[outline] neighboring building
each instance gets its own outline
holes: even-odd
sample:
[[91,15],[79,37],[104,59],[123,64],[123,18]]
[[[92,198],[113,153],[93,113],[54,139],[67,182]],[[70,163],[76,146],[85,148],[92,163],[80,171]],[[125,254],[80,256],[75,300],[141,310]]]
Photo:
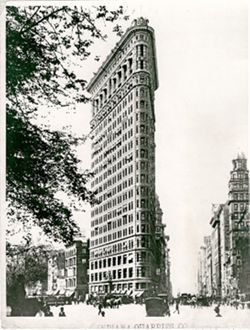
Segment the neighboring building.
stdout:
[[229,258],[228,262],[229,272],[229,286],[230,284],[229,292],[230,296],[236,296],[243,293],[250,293],[250,258],[249,247],[250,243],[249,222],[249,180],[247,166],[247,161],[244,155],[242,154],[233,160],[233,169],[230,174],[228,199],[229,217]]
[[156,248],[155,256],[156,266],[156,291],[168,293],[169,296],[171,296],[170,291],[170,269],[169,250],[168,246],[169,236],[165,235],[165,230],[166,226],[163,222],[163,213],[160,204],[158,196],[156,196],[155,217],[155,226]]
[[170,254],[169,243],[170,237],[167,235],[165,235],[166,246],[165,255],[166,273],[166,279],[167,283],[166,286],[166,290],[168,294],[169,299],[171,300],[172,298],[172,291],[171,274],[171,267]]
[[205,236],[204,239],[204,245],[201,246],[199,251],[198,260],[198,294],[202,296],[212,297],[213,293],[213,279],[212,256],[211,241],[211,237],[209,236]]
[[[213,216],[210,222],[212,226],[211,241],[207,241],[207,245],[205,249],[207,256],[207,266],[206,275],[208,279],[206,286],[208,296],[212,292],[212,297],[223,298],[231,298],[233,299],[248,295],[250,300],[250,235],[249,204],[249,182],[247,166],[247,161],[244,155],[242,154],[237,156],[233,161],[233,169],[230,173],[228,200],[225,204],[214,205]],[[202,292],[203,275],[202,270],[203,255],[200,250],[199,259],[198,282],[198,291]],[[211,273],[211,280],[209,278]]]
[[205,246],[201,246],[198,255],[198,294],[201,296],[205,296],[206,294],[206,273],[205,275],[206,267],[206,251]]
[[219,204],[217,205],[213,205],[213,215],[210,221],[211,227],[212,225],[211,242],[212,266],[212,295],[217,298],[221,298],[221,276],[222,278],[221,269],[221,237],[220,216],[223,208],[223,204]]
[[90,82],[87,89],[92,95],[92,118],[91,122],[92,156],[92,170],[95,174],[92,184],[92,189],[96,190],[99,204],[92,207],[91,216],[90,264],[90,293],[106,293],[112,291],[134,294],[139,291],[152,289],[156,286],[155,235],[155,136],[154,92],[158,86],[154,33],[147,20],[141,18],[134,20],[133,24],[122,37]]
[[48,259],[48,289],[47,293],[50,295],[63,294],[65,294],[65,252],[64,250],[61,250],[57,251],[52,251]]
[[204,237],[205,255],[205,289],[206,287],[205,294],[206,296],[211,297],[213,294],[213,284],[212,286],[213,281],[213,277],[212,260],[212,253],[211,240],[211,236],[206,236]]
[[219,218],[220,226],[220,235],[221,257],[221,294],[222,298],[226,298],[229,294],[229,268],[228,266],[230,249],[229,234],[229,212],[228,201],[227,203],[223,205],[223,208],[220,214],[220,220]]
[[88,274],[89,252],[89,241],[82,236],[77,237],[79,238],[75,238],[73,244],[65,248],[65,276],[66,292],[66,296],[71,296],[75,298],[84,298],[88,292]]

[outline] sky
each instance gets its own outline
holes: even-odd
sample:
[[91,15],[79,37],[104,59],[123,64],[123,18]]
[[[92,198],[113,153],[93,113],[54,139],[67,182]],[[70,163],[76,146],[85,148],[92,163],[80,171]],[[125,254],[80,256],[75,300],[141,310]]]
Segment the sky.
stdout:
[[[204,236],[211,233],[209,222],[213,203],[224,203],[227,199],[227,188],[233,158],[240,152],[248,153],[248,29],[247,20],[248,10],[246,1],[215,0],[201,1],[164,1],[157,0],[153,1],[145,0],[141,1],[102,1],[108,6],[123,5],[132,19],[141,16],[149,18],[149,24],[155,31],[157,64],[158,68],[159,86],[155,94],[156,138],[156,188],[164,215],[163,220],[166,225],[166,232],[170,237],[171,278],[174,294],[181,292],[196,292],[198,251]],[[89,133],[90,129],[89,123],[91,118],[90,105],[82,105],[58,118],[58,112],[51,113],[46,119],[55,129],[67,125],[71,126],[72,131],[79,135]],[[92,77],[118,40],[113,35],[108,41],[95,44],[92,56],[79,71],[79,75],[88,79]],[[74,214],[86,236],[90,235],[90,209],[86,204],[86,212]],[[90,140],[77,149],[85,167],[90,168]],[[84,1],[84,5],[96,5],[101,3],[91,1]],[[100,62],[94,61],[94,55],[100,55]]]

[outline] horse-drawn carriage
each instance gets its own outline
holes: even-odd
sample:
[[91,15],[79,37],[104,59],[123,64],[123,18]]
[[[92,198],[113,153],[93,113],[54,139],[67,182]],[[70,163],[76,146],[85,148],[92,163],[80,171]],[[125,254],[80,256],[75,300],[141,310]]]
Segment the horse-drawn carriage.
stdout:
[[147,316],[163,316],[168,314],[168,305],[166,301],[162,298],[158,297],[150,297],[145,299],[145,305]]

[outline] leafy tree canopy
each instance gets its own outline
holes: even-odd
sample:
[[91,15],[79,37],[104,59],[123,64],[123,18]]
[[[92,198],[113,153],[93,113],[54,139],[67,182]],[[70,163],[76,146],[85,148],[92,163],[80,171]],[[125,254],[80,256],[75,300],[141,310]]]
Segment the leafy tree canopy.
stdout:
[[39,226],[47,236],[65,243],[71,242],[74,235],[79,231],[79,227],[72,218],[72,209],[55,196],[60,190],[69,196],[74,196],[78,203],[84,202],[95,203],[95,193],[86,188],[86,184],[91,176],[90,172],[81,170],[74,148],[82,140],[65,133],[42,128],[36,124],[35,120],[39,106],[43,104],[47,106],[64,108],[77,102],[83,103],[89,101],[84,92],[87,81],[77,77],[71,65],[74,60],[86,60],[90,54],[90,47],[96,39],[106,40],[107,36],[103,34],[98,25],[109,22],[113,25],[113,30],[118,36],[122,34],[121,25],[118,24],[119,20],[128,20],[121,6],[112,12],[104,6],[100,6],[89,11],[81,7],[70,7],[34,6],[32,7],[7,7],[6,22],[6,58],[7,70],[6,74],[7,114],[7,196],[9,204],[8,217],[16,219],[16,209],[22,209],[26,215],[18,218],[20,222],[30,221]]
[[9,287],[15,284],[17,278],[22,278],[25,285],[30,285],[34,284],[38,281],[43,281],[47,280],[47,260],[49,255],[52,250],[50,246],[42,245],[33,246],[25,245],[11,245],[7,243],[7,284]]

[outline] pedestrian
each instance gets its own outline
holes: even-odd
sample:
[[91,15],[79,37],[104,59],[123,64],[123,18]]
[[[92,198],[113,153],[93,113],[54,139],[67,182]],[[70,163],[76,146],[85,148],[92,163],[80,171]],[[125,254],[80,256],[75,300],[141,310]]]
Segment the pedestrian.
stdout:
[[179,308],[179,299],[176,299],[175,306],[175,311],[173,312],[177,312],[179,314],[180,313]]
[[53,314],[51,310],[50,311],[50,306],[47,306],[46,310],[44,314],[46,315],[43,315],[49,317],[53,316]]
[[101,314],[102,316],[102,310],[103,306],[101,302],[101,300],[98,305],[98,315],[100,315]]
[[220,303],[217,303],[219,304],[215,307],[214,311],[216,312],[216,317],[221,317],[222,315],[220,313]]
[[64,309],[64,307],[62,307],[60,308],[59,317],[65,317],[66,315]]

